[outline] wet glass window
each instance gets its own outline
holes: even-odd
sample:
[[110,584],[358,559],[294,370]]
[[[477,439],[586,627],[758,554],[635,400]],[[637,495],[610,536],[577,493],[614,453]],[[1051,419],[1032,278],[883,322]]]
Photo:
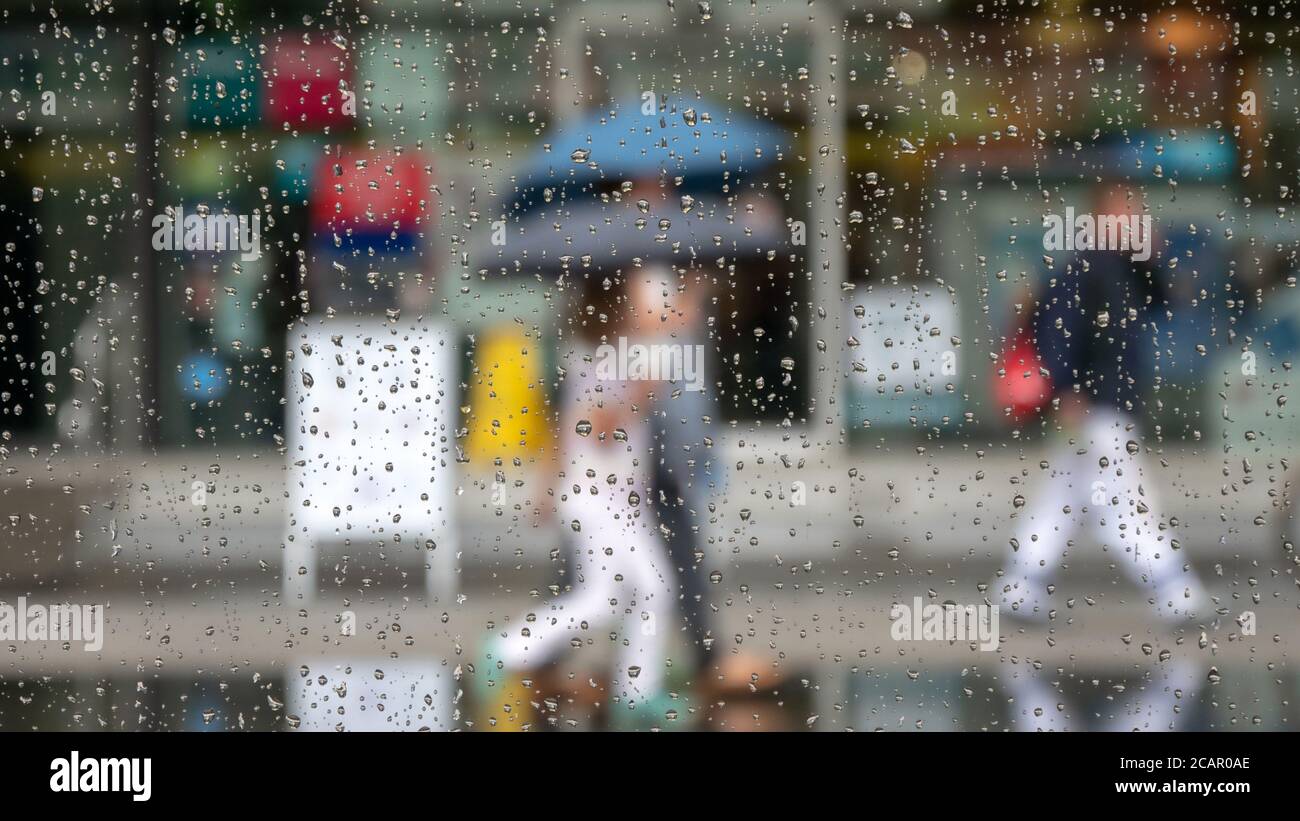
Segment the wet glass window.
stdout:
[[1296,591],[1294,361],[1300,342],[1295,206],[1300,104],[1290,9],[1129,3],[785,3],[222,2],[6,5],[0,51],[0,635],[0,730],[393,731],[1217,730],[1291,727],[1300,683],[1290,671]]

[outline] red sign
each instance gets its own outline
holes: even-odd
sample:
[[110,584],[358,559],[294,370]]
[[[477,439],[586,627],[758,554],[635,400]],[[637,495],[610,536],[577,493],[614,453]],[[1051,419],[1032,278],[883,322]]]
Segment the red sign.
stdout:
[[360,234],[396,234],[410,238],[435,218],[437,202],[433,187],[432,167],[418,151],[343,149],[335,156],[327,156],[317,166],[315,183],[312,187],[312,222],[315,230],[340,234],[348,230]]
[[277,127],[286,122],[292,128],[318,128],[353,121],[355,114],[354,88],[349,54],[320,32],[278,34],[266,39],[263,63],[268,90],[263,99],[263,119]]

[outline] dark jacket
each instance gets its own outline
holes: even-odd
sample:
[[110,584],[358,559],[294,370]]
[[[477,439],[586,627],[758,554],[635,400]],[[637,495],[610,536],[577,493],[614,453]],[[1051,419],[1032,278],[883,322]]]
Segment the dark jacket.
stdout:
[[1140,413],[1153,381],[1155,354],[1159,340],[1153,320],[1159,321],[1165,301],[1157,267],[1150,262],[1133,262],[1127,254],[1103,251],[1086,251],[1072,255],[1039,285],[1034,326],[1036,344],[1041,361],[1051,374],[1053,395],[1078,392],[1093,401],[1130,413]]

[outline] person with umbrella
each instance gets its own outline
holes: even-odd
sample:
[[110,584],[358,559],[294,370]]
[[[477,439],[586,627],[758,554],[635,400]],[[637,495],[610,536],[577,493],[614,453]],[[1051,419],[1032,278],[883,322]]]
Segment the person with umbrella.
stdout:
[[675,603],[674,579],[653,517],[643,515],[643,501],[647,496],[645,458],[653,438],[644,400],[660,383],[619,378],[621,368],[605,359],[612,340],[642,331],[642,318],[632,308],[624,282],[594,275],[584,280],[573,318],[573,349],[566,354],[559,414],[561,429],[561,470],[555,490],[558,511],[572,532],[571,590],[513,619],[490,638],[472,673],[483,724],[489,729],[523,729],[532,722],[533,698],[523,673],[555,658],[565,647],[589,644],[597,631],[609,625],[617,658],[610,684],[612,723],[619,730],[671,726],[678,716],[677,699],[664,685],[669,663],[666,641]]
[[[787,135],[751,118],[724,114],[725,108],[708,100],[664,100],[650,113],[640,101],[581,119],[545,135],[541,152],[523,164],[515,191],[504,203],[505,241],[483,242],[470,256],[478,271],[511,274],[550,272],[593,277],[602,272],[628,271],[630,308],[638,313],[645,342],[713,351],[705,312],[712,288],[701,272],[705,261],[764,256],[788,241],[779,213],[763,201],[744,208],[735,193],[743,177],[779,159]],[[712,639],[705,573],[701,571],[701,531],[711,492],[719,483],[721,463],[710,454],[709,428],[716,416],[716,389],[707,364],[697,390],[669,382],[647,395],[643,404],[651,429],[651,445],[641,468],[661,534],[667,541],[682,605],[681,613],[695,668],[703,667]]]

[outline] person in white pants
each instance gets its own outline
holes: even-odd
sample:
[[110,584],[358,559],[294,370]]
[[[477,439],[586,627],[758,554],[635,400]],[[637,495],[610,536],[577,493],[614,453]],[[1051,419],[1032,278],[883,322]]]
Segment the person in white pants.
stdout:
[[[1056,608],[1052,585],[1077,532],[1086,526],[1108,556],[1137,587],[1151,607],[1167,622],[1211,614],[1212,600],[1160,525],[1163,520],[1154,477],[1144,477],[1139,416],[1146,406],[1148,389],[1157,383],[1152,365],[1160,345],[1160,325],[1167,296],[1158,259],[1131,254],[1136,238],[1130,237],[1126,248],[1086,248],[1067,258],[1065,267],[1052,269],[1036,296],[1033,339],[1044,370],[1049,373],[1061,430],[1070,442],[1053,450],[1048,467],[1024,486],[1009,562],[992,586],[990,599],[1013,615],[1032,620],[1048,620]],[[1170,729],[1173,725],[1175,700],[1195,682],[1185,659],[1156,657],[1141,689],[1143,694],[1115,715],[1125,729]],[[1020,729],[1069,728],[1069,715],[1058,710],[1059,694],[1043,678],[1051,674],[1019,666],[1001,677],[1014,700],[1013,721]],[[1144,217],[1150,249],[1159,247],[1150,234],[1151,220],[1140,188],[1119,185],[1098,188],[1094,208],[1099,215]]]
[[637,332],[637,323],[617,295],[622,289],[588,286],[582,305],[600,304],[603,310],[579,311],[579,317],[594,325],[597,317],[628,316],[579,329],[581,338],[565,359],[560,413],[562,471],[554,486],[557,509],[572,543],[571,591],[508,621],[503,632],[489,640],[479,675],[480,695],[487,701],[500,703],[507,687],[497,687],[513,674],[547,663],[568,646],[578,646],[613,629],[618,646],[610,690],[615,726],[630,728],[664,722],[675,708],[673,696],[665,691],[664,680],[668,664],[667,639],[675,623],[676,594],[673,571],[649,501],[649,455],[653,453],[652,430],[647,416],[648,398],[661,383],[626,378],[628,370],[609,358],[618,354],[617,334]]

